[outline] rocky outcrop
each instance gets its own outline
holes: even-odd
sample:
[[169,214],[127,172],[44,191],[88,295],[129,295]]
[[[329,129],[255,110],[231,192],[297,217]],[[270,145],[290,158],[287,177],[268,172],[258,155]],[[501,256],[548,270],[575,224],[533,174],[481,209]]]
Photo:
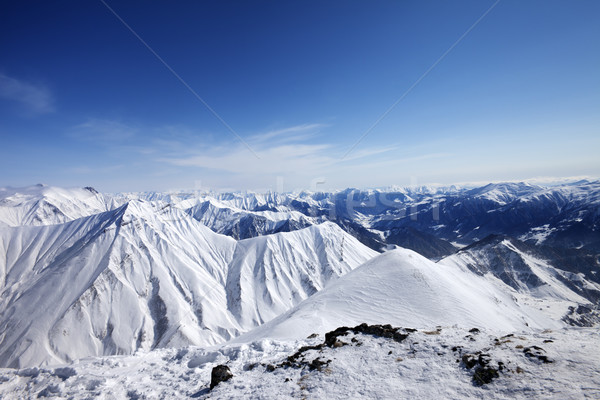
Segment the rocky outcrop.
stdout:
[[212,369],[211,375],[211,379],[210,388],[211,390],[217,385],[222,382],[226,381],[234,377],[229,368],[225,365],[218,365]]

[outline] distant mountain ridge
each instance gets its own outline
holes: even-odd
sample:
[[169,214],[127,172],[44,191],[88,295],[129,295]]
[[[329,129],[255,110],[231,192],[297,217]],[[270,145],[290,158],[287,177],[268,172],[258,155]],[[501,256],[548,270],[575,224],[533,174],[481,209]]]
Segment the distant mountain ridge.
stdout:
[[[527,183],[504,183],[490,184],[475,188],[443,187],[394,188],[389,191],[348,189],[334,192],[266,193],[159,193],[155,192],[101,195],[92,188],[67,190],[40,186],[18,189],[0,189],[0,223],[12,226],[63,222],[117,207],[132,199],[164,202],[184,210],[215,231],[236,238],[248,238],[283,231],[291,231],[327,221],[336,223],[373,249],[380,250],[388,244],[397,244],[423,253],[429,250],[416,244],[409,246],[397,237],[397,233],[407,229],[461,246],[471,244],[492,234],[512,236],[525,242],[600,252],[600,181],[582,181],[544,187]],[[453,247],[442,245],[434,254],[455,252]]]
[[0,226],[47,225],[66,222],[86,216],[113,209],[122,203],[110,197],[101,194],[91,187],[76,189],[63,189],[40,184],[23,188],[0,188]]
[[176,204],[217,232],[240,238],[296,229],[326,221],[334,222],[372,249],[380,251],[389,245],[396,245],[414,250],[429,258],[440,259],[453,253],[458,249],[494,234],[510,236],[530,244],[585,251],[594,254],[600,253],[600,181],[579,181],[545,187],[526,183],[508,183],[490,184],[476,188],[427,188],[397,188],[392,191],[371,190],[363,191],[352,189],[330,193],[314,192],[303,192],[295,194],[276,194],[232,193],[208,195],[203,197],[183,196]]

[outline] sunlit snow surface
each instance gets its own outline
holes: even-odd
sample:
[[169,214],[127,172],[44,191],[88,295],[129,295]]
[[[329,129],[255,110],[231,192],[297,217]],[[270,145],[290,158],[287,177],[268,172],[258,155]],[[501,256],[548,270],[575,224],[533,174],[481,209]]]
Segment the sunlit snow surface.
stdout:
[[[584,227],[582,237],[574,236],[571,246],[594,246],[583,236],[594,232],[600,195],[599,182],[578,182],[547,188],[522,183],[494,184],[476,188],[399,188],[391,195],[375,190],[355,193],[237,194],[159,193],[103,195],[90,188],[67,190],[40,185],[18,189],[0,189],[0,362],[15,369],[0,369],[0,398],[102,398],[106,399],[209,398],[600,398],[599,329],[567,327],[561,319],[569,307],[587,303],[600,287],[581,272],[561,271],[543,259],[523,251],[512,239],[499,239],[488,247],[483,243],[434,262],[402,247],[380,255],[357,240],[357,228],[383,241],[399,219],[427,224],[434,201],[446,202],[447,221],[430,224],[431,231],[458,245],[469,243],[507,224],[532,217],[511,234],[538,244],[554,240],[564,227]],[[374,336],[348,335],[345,346],[306,352],[307,359],[332,360],[321,371],[304,368],[266,368],[281,363],[302,345],[322,343],[324,333],[343,325],[352,326],[366,322],[419,329],[401,343]],[[460,362],[462,352],[482,352],[508,367],[496,380],[482,387],[472,384],[472,372]],[[208,393],[211,368],[217,364],[228,364],[236,377]],[[552,363],[537,362],[522,351],[529,346],[541,346]],[[353,218],[354,237],[327,218]],[[480,209],[484,211],[471,221],[466,213]],[[553,226],[547,225],[547,214],[557,219]]]
[[137,350],[188,345],[210,345],[223,342],[270,320],[324,287],[330,281],[358,266],[377,254],[332,223],[325,223],[300,230],[237,241],[227,236],[216,234],[186,213],[167,204],[134,200],[114,210],[56,225],[12,227],[0,229],[0,269],[2,296],[0,301],[0,362],[2,366],[18,367],[56,364],[94,355],[130,354]]
[[[502,399],[596,399],[600,397],[600,337],[596,329],[563,329],[530,333],[517,333],[511,337],[483,330],[476,335],[462,328],[442,327],[439,335],[429,331],[414,332],[401,343],[378,337],[351,334],[341,339],[349,344],[339,348],[325,348],[320,352],[316,350],[305,352],[305,359],[332,360],[322,371],[305,368],[277,368],[269,373],[265,365],[277,365],[303,345],[321,343],[324,337],[294,341],[263,340],[247,344],[208,348],[164,349],[133,356],[118,356],[83,360],[72,365],[72,370],[48,369],[0,370],[0,397],[7,399],[37,398],[40,394],[57,399],[157,399],[161,398],[262,399],[341,399],[354,398],[387,399],[417,398],[422,399],[479,398]],[[458,361],[461,354],[480,351],[489,354],[493,365],[502,362],[506,369],[491,383],[479,387],[472,382],[472,372]],[[211,369],[218,364],[228,364],[235,377],[217,386],[213,391],[208,391]],[[523,349],[530,346],[541,346],[551,363],[543,363],[524,354]]]
[[555,328],[563,325],[553,320],[540,311],[518,303],[509,293],[482,277],[455,267],[434,263],[409,250],[397,249],[385,253],[376,257],[334,282],[324,289],[277,318],[234,340],[239,341],[267,338],[297,338],[301,335],[308,335],[312,332],[324,333],[342,325],[357,325],[363,322],[420,328],[426,328],[438,325],[478,326],[500,331],[515,331],[530,328]]

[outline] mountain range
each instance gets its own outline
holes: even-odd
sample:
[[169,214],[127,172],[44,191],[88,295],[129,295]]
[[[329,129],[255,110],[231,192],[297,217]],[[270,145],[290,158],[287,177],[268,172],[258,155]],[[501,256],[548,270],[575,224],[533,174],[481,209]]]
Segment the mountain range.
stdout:
[[491,184],[479,187],[428,187],[288,193],[201,193],[197,192],[101,194],[92,188],[66,189],[43,186],[0,189],[0,367],[18,368],[62,364],[86,357],[120,355],[163,348],[190,346],[214,346],[229,342],[249,342],[271,338],[295,340],[314,332],[319,334],[343,324],[386,323],[423,328],[455,325],[509,331],[544,329],[573,325],[590,326],[597,324],[600,295],[600,181],[579,181],[551,186],[516,183]]

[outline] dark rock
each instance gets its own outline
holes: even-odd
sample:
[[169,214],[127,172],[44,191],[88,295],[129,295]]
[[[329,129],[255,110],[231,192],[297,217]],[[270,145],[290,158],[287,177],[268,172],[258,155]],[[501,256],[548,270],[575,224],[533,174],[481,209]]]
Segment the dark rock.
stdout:
[[353,328],[345,327],[340,327],[332,331],[331,331],[325,334],[325,341],[324,343],[331,348],[336,341],[338,336],[344,336]]
[[478,352],[474,354],[468,353],[463,355],[462,358],[463,363],[467,369],[472,369],[475,365],[486,366],[491,362],[489,354],[488,354]]
[[473,328],[469,330],[470,333],[474,333],[475,334],[480,333],[480,330],[477,328]]
[[[317,358],[310,362],[304,359],[305,353],[310,350],[322,351],[325,346],[332,348],[337,348],[348,345],[350,343],[338,340],[338,337],[348,335],[348,333],[359,333],[388,338],[400,343],[410,335],[403,332],[413,332],[416,330],[396,328],[388,324],[384,325],[369,325],[364,323],[352,328],[344,326],[338,328],[325,334],[325,339],[323,343],[316,345],[302,347],[293,354],[287,357],[286,360],[275,366],[267,366],[266,370],[270,372],[279,367],[288,368],[300,368],[307,367],[311,370],[316,369],[320,371],[323,365],[328,364],[331,360],[324,362]],[[355,337],[349,340],[357,346],[362,345]]]
[[404,340],[409,336],[408,334],[404,334],[397,332],[395,332],[393,336],[394,341],[398,342],[402,342]]
[[212,369],[211,376],[211,380],[210,387],[211,391],[215,386],[221,382],[227,381],[233,377],[233,375],[230,370],[226,365],[218,365]]
[[310,371],[315,370],[322,371],[322,368],[328,365],[331,361],[332,360],[323,361],[318,358],[316,358],[308,364],[308,367]]
[[498,370],[494,368],[486,366],[478,366],[475,370],[472,379],[474,384],[479,385],[487,384],[491,383],[493,379],[498,378],[499,376]]
[[473,354],[466,354],[462,356],[462,362],[467,369],[471,369],[472,368],[477,364],[477,360]]
[[63,381],[73,376],[77,375],[77,373],[74,368],[68,367],[63,367],[61,368],[56,368],[54,371],[54,375],[63,380]]
[[554,362],[545,355],[545,350],[540,347],[536,346],[532,346],[524,348],[523,353],[529,358],[534,358],[544,363],[550,363]]
[[275,366],[271,364],[267,364],[265,368],[266,371],[269,372],[273,372],[276,368]]
[[301,368],[302,364],[298,360],[302,357],[304,353],[310,350],[321,350],[325,344],[318,344],[320,345],[306,346],[302,347],[295,353],[287,357],[286,361],[285,361],[278,366],[287,367]]
[[[473,354],[469,353],[463,355],[461,360],[464,367],[470,370],[473,369],[473,373],[472,380],[475,385],[479,386],[490,383],[494,379],[499,377],[498,371],[502,371],[504,368],[504,362],[498,362],[498,368],[496,368],[489,366],[491,359],[490,355],[485,353],[478,352]],[[457,351],[460,347],[456,347]]]
[[388,338],[392,339],[397,342],[401,342],[407,338],[410,332],[414,332],[415,330],[409,328],[403,330],[400,328],[393,327],[389,324],[383,325],[370,325],[363,323],[353,328],[347,327],[340,327],[333,331],[326,333],[325,338],[325,344],[329,347],[333,347],[338,337],[347,335],[349,332],[367,334],[374,336]]

